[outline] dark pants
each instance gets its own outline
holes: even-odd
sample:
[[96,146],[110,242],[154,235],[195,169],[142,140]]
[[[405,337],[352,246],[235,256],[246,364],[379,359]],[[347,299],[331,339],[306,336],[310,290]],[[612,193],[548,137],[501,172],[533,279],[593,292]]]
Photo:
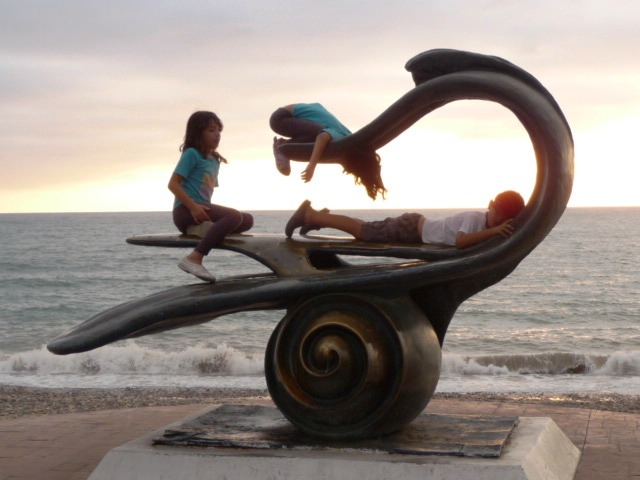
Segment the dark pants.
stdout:
[[[213,204],[200,203],[210,208],[207,212],[210,219],[214,224],[208,231],[205,236],[194,249],[203,255],[207,255],[211,249],[221,244],[227,234],[234,233],[241,233],[250,229],[253,225],[253,218],[251,214],[241,212],[231,208]],[[195,224],[194,220],[188,208],[183,204],[173,210],[173,220],[175,225],[181,233],[186,234],[187,227]]]
[[290,111],[284,108],[278,108],[270,118],[270,127],[276,133],[282,136],[290,138],[292,143],[299,143],[314,142],[316,138],[324,129],[322,125],[308,120],[294,117]]

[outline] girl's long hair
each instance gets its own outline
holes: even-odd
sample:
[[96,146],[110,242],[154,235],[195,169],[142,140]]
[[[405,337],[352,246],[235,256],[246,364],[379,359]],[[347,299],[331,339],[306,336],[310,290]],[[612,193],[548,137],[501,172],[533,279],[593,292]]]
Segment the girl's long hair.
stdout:
[[[187,124],[183,143],[179,149],[182,152],[190,148],[196,148],[201,154],[206,155],[202,143],[202,133],[209,125],[211,121],[214,121],[218,126],[221,132],[223,129],[223,124],[219,117],[215,113],[208,111],[195,111],[189,118]],[[227,163],[226,159],[216,151],[213,151],[214,155],[222,162]]]
[[374,150],[357,149],[344,156],[347,158],[341,163],[345,173],[352,174],[355,178],[355,183],[363,185],[366,189],[369,197],[375,200],[378,194],[381,194],[383,199],[386,192],[381,176],[380,156]]

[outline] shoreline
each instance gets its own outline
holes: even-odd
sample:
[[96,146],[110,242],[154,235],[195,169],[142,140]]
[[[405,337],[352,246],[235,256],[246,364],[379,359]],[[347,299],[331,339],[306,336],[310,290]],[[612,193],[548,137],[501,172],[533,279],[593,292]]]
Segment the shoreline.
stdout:
[[[224,389],[197,387],[192,388],[178,387],[73,388],[47,388],[0,385],[0,419],[16,418],[33,415],[51,415],[120,409],[201,404],[204,406],[225,401],[253,398],[269,398],[268,390],[264,389]],[[610,393],[603,394],[551,393],[506,393],[470,392],[468,393],[435,393],[432,398],[440,400],[458,400],[486,402],[503,402],[515,404],[530,404],[568,407],[627,413],[640,413],[640,396]]]

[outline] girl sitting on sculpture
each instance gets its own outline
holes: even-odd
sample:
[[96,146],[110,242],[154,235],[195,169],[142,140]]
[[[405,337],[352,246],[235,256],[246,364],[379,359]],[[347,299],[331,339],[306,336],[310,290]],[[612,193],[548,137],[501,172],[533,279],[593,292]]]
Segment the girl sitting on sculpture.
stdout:
[[203,260],[213,248],[219,246],[224,240],[227,234],[245,232],[253,226],[253,218],[251,214],[227,207],[210,203],[214,188],[218,186],[218,175],[221,163],[227,163],[226,159],[217,151],[223,127],[222,121],[215,113],[207,111],[197,111],[192,114],[188,120],[183,143],[180,148],[182,154],[169,180],[168,187],[175,197],[172,215],[174,223],[181,233],[186,234],[189,228],[198,225],[208,225],[202,239],[191,253],[179,262],[178,267],[204,281],[215,282],[215,276],[204,267]]

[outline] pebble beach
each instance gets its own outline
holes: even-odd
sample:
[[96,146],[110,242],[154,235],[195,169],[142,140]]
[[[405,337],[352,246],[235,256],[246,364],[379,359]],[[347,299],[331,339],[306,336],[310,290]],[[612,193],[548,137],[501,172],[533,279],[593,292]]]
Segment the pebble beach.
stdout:
[[[0,418],[14,418],[33,415],[50,415],[133,408],[222,403],[269,397],[268,390],[193,388],[151,388],[147,387],[109,388],[42,388],[0,385]],[[614,394],[540,393],[503,393],[473,392],[471,393],[436,393],[432,399],[483,402],[503,402],[507,404],[531,404],[592,409],[611,412],[640,413],[640,397],[633,395]]]

